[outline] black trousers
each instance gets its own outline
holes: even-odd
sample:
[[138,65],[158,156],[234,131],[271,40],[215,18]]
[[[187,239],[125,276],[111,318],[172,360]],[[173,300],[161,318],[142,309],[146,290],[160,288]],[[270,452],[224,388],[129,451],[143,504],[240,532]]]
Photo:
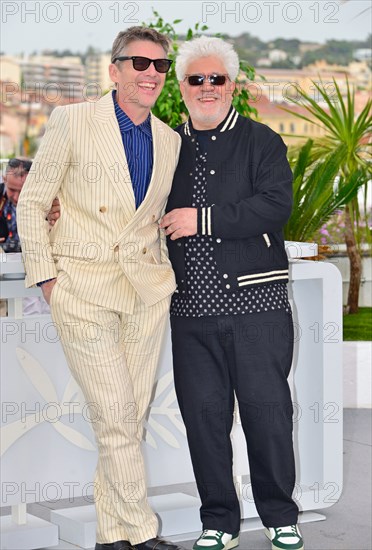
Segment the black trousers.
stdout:
[[175,388],[187,435],[194,472],[201,500],[201,519],[204,529],[213,529],[231,533],[238,533],[240,525],[240,510],[232,475],[232,450],[230,434],[232,428],[234,404],[234,391],[238,401],[242,425],[246,439],[253,494],[257,510],[264,525],[268,527],[279,527],[297,523],[298,508],[292,498],[295,481],[295,470],[292,435],[293,427],[292,420],[293,408],[287,379],[291,366],[293,351],[293,327],[292,316],[283,310],[253,314],[197,318],[185,317],[171,317]]

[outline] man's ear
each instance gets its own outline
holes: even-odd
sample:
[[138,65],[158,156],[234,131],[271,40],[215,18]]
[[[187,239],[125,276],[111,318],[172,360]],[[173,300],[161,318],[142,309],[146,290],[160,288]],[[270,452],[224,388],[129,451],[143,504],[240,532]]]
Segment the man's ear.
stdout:
[[180,89],[182,97],[184,97],[185,88],[185,84],[184,81],[180,81],[179,84]]
[[111,80],[116,84],[118,81],[118,69],[116,65],[111,63],[109,66],[109,75]]
[[236,87],[236,82],[234,81],[230,81],[227,89],[230,93],[233,93]]

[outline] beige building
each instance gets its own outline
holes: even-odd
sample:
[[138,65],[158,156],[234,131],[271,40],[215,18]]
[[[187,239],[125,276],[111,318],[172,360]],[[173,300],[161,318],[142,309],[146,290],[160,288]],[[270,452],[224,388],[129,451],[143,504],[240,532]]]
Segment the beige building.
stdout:
[[84,100],[85,86],[85,72],[80,57],[62,57],[42,56],[31,56],[21,61],[20,65],[24,89],[29,92],[35,92],[40,102],[47,102],[57,104],[76,102]]
[[333,75],[336,77],[345,79],[346,75],[350,83],[354,85],[358,89],[370,91],[372,90],[372,73],[367,62],[363,61],[355,61],[349,64],[347,67],[339,65],[329,65],[326,61],[322,60],[308,66],[304,69],[314,74],[322,76],[324,74],[329,75]]
[[334,86],[333,79],[334,79],[345,98],[347,91],[346,77],[348,78],[349,84],[357,90],[361,88],[371,90],[371,72],[366,64],[362,63],[352,63],[349,67],[345,67],[329,65],[322,61],[303,69],[289,70],[291,69],[280,69],[260,68],[256,71],[258,76],[264,77],[263,81],[257,78],[255,82],[248,83],[249,88],[252,94],[258,101],[261,96],[264,96],[274,103],[288,102],[289,97],[299,97],[296,88],[298,87],[309,95],[316,101],[322,104],[321,97],[314,84],[315,81],[318,85],[322,82],[331,97],[337,98]]
[[110,54],[97,53],[87,57],[85,69],[86,86],[89,97],[98,95],[97,92],[101,89],[101,95],[105,92],[110,89],[113,84],[109,76],[108,68],[111,62],[111,58]]
[[317,126],[295,116],[295,113],[310,117],[304,108],[289,104],[285,102],[279,103],[271,103],[266,96],[262,96],[258,102],[251,102],[251,106],[256,107],[258,114],[258,120],[269,126],[283,137],[284,142],[288,145],[292,145],[311,138],[313,139],[322,136],[325,132],[324,128]]
[[0,80],[4,82],[8,82],[13,83],[18,86],[20,86],[21,81],[20,58],[12,56],[2,55],[0,57]]

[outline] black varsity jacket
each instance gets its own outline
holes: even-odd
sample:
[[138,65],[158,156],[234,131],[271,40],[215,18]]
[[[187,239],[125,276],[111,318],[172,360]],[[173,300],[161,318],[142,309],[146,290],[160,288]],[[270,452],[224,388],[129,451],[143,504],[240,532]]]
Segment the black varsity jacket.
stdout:
[[[292,173],[286,157],[287,149],[280,136],[267,126],[241,116],[232,106],[226,118],[216,129],[205,132],[208,136],[207,155],[207,187],[208,207],[198,208],[198,234],[212,236],[215,260],[226,292],[236,291],[247,286],[284,282],[288,282],[288,262],[282,230],[290,215],[292,202]],[[176,128],[182,139],[181,152],[166,210],[192,206],[192,190],[195,173],[196,151],[196,137],[190,120]],[[172,241],[168,236],[167,243],[179,290],[186,292],[184,248],[187,237]]]

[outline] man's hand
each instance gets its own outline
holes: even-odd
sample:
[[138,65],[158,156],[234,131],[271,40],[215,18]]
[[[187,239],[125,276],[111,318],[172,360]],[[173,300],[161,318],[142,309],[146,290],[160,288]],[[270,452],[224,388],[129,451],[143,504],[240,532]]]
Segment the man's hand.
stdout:
[[60,204],[58,198],[55,198],[53,201],[52,206],[48,214],[47,215],[47,219],[49,223],[50,226],[53,226],[59,218],[60,216]]
[[182,208],[178,209],[175,209],[164,215],[160,222],[159,227],[165,229],[165,234],[170,236],[171,240],[175,240],[182,237],[191,236],[197,234],[197,208]]
[[48,305],[50,305],[50,299],[53,288],[56,282],[56,278],[49,281],[40,286],[43,294],[43,296]]

